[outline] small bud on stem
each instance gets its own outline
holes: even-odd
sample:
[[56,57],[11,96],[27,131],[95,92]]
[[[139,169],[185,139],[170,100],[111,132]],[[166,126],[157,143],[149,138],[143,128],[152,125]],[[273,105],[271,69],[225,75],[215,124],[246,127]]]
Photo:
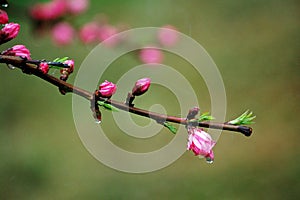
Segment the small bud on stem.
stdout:
[[49,70],[49,65],[45,62],[41,62],[39,66],[39,69],[45,74],[47,74]]
[[126,103],[128,105],[132,107],[134,106],[133,102],[135,98],[135,96],[139,96],[144,94],[149,88],[151,83],[151,79],[149,78],[143,78],[136,81],[136,82],[132,90],[132,93],[129,92],[127,96]]
[[151,79],[149,78],[144,78],[137,80],[132,90],[132,95],[137,96],[143,95],[149,88],[151,83]]
[[23,58],[27,58],[25,59],[29,60],[31,59],[30,55],[30,51],[23,45],[16,45],[6,50],[1,52],[1,55],[15,56],[19,56]]
[[199,113],[200,109],[201,108],[195,107],[191,109],[190,109],[187,116],[187,120],[189,120],[194,119],[197,114]]
[[8,17],[7,13],[3,10],[0,10],[0,24],[4,24],[8,23]]
[[106,80],[104,82],[100,84],[99,88],[98,92],[99,90],[99,96],[105,98],[109,98],[115,93],[117,88],[116,85],[111,82],[110,82]]
[[9,24],[5,24],[5,25],[0,31],[0,44],[6,43],[7,42],[15,38],[18,34],[20,29],[20,25],[16,23],[7,23]]

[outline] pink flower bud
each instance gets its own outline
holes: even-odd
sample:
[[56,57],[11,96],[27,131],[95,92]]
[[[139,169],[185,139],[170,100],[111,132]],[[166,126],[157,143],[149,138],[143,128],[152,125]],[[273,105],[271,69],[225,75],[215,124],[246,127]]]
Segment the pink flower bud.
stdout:
[[9,24],[5,24],[5,25],[0,31],[0,44],[2,44],[11,40],[15,38],[18,34],[20,29],[20,25],[16,23],[7,23]]
[[188,120],[194,119],[197,114],[199,113],[200,109],[199,107],[195,107],[191,109],[190,109],[188,114],[187,117]]
[[66,68],[69,74],[73,72],[74,70],[74,60],[67,60],[63,63],[66,64],[70,67],[68,68]]
[[158,49],[152,47],[148,47],[143,49],[140,51],[139,57],[142,62],[147,64],[154,63],[161,63],[163,59],[163,55],[162,52]]
[[95,22],[89,22],[82,27],[79,32],[79,37],[83,43],[87,44],[92,43],[98,41],[98,37],[100,29],[99,25]]
[[159,41],[163,46],[167,46],[168,47],[173,46],[178,42],[179,38],[179,36],[177,32],[176,33],[176,28],[170,25],[168,25],[161,27],[161,29],[159,31],[157,36]]
[[53,27],[52,34],[52,38],[54,43],[58,45],[66,45],[70,44],[73,40],[74,36],[75,33],[73,28],[70,24],[65,22],[62,22],[57,24]]
[[139,96],[145,93],[149,88],[151,83],[151,79],[149,78],[141,78],[143,79],[139,79],[135,84],[134,88],[132,90],[132,95],[137,96]]
[[8,17],[7,13],[3,10],[0,10],[0,24],[4,24],[8,23]]
[[14,56],[18,56],[23,57],[29,59],[31,59],[30,55],[30,51],[23,45],[16,45],[6,50],[1,53],[3,55]]
[[99,87],[99,92],[101,97],[105,98],[109,98],[115,93],[117,88],[116,85],[106,80],[104,81],[106,82],[101,83],[101,85]]
[[42,61],[39,65],[39,69],[45,74],[47,74],[49,70],[49,65],[47,63],[43,62]]
[[212,140],[211,136],[200,128],[196,127],[189,127],[188,130],[189,137],[188,138],[187,150],[192,150],[196,156],[201,155],[199,156],[203,156],[209,161],[213,161],[214,159],[214,155],[212,149],[216,143],[216,142]]
[[87,10],[87,9],[89,5],[89,0],[67,0],[67,6],[66,4],[68,12],[72,13],[70,14],[76,14],[74,15],[80,14]]

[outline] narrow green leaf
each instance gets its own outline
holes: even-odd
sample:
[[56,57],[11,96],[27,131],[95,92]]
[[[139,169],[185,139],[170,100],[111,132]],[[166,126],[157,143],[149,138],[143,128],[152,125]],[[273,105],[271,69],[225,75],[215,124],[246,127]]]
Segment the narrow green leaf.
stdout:
[[177,128],[167,122],[164,122],[163,125],[167,128],[174,134],[178,133],[177,132]]
[[57,61],[62,63],[69,59],[69,57],[64,57],[60,59]]
[[213,116],[211,116],[209,112],[204,112],[206,113],[201,114],[198,120],[200,122],[207,121],[215,119]]
[[98,105],[103,107],[108,110],[118,112],[119,110],[119,109],[112,105],[104,102],[102,101],[98,101],[98,103],[97,101]]
[[241,115],[235,119],[228,122],[229,124],[238,125],[247,125],[255,123],[253,121],[254,118],[255,120],[256,116],[253,116],[253,112],[251,112],[248,110],[246,111]]
[[52,61],[54,62],[58,62],[59,58],[56,58]]
[[251,121],[256,118],[256,116],[251,116],[253,117],[250,117],[247,119]]
[[65,57],[61,58],[57,58],[52,61],[54,62],[61,62],[62,63],[69,59],[69,57]]

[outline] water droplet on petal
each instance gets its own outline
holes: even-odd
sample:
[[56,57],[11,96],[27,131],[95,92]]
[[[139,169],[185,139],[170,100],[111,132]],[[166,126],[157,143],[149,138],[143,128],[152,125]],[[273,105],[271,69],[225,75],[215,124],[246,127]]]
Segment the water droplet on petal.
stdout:
[[212,158],[207,157],[206,160],[207,163],[211,164],[215,161],[211,159]]
[[9,69],[14,70],[16,67],[10,64],[7,65]]
[[97,124],[100,124],[102,122],[99,120],[95,120],[96,125]]

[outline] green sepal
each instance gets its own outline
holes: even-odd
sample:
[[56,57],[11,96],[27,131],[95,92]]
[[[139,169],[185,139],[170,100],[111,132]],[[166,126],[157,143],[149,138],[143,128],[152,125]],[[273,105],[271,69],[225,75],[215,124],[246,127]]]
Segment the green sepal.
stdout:
[[176,134],[177,132],[177,128],[167,122],[165,122],[163,123],[164,127],[168,128],[173,134]]
[[253,112],[251,112],[248,110],[246,111],[241,115],[235,119],[228,122],[229,124],[236,125],[247,125],[255,123],[253,121],[254,118],[255,120],[256,116],[253,116]]
[[97,101],[98,105],[103,107],[108,110],[116,112],[120,111],[119,110],[119,109],[112,105],[104,102],[102,101],[98,101],[98,103]]
[[215,119],[213,116],[211,116],[209,112],[204,112],[206,113],[201,114],[198,120],[198,122],[209,121]]

